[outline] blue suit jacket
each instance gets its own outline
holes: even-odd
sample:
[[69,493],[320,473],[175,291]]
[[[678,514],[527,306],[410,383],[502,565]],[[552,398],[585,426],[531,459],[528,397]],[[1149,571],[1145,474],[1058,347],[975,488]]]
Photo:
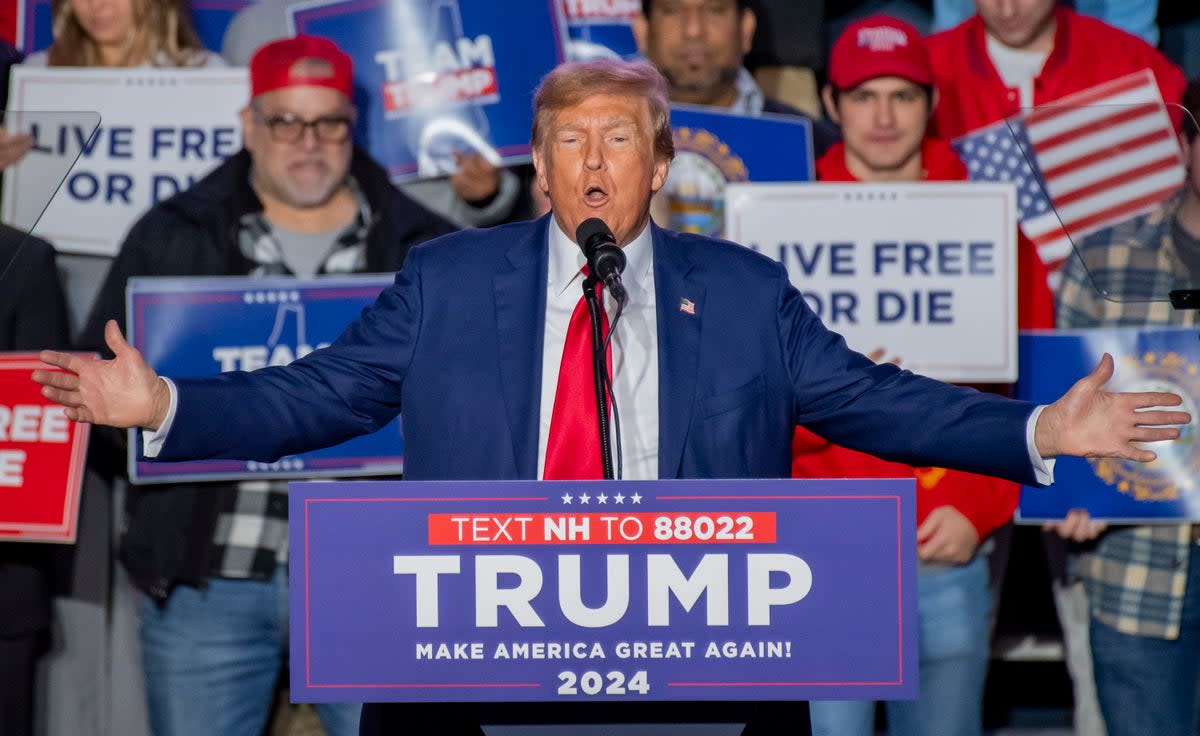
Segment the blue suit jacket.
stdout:
[[[403,409],[407,479],[523,479],[536,478],[549,217],[536,221],[448,235],[413,249],[393,283],[334,344],[286,367],[179,381],[179,411],[158,459],[227,457],[269,461],[377,429]],[[798,422],[835,442],[887,458],[922,465],[936,464],[1033,483],[1024,436],[1031,405],[936,382],[889,365],[876,365],[850,349],[813,314],[778,263],[741,246],[697,236],[677,234],[652,226],[659,350],[660,478],[788,477],[792,429]],[[683,298],[695,304],[694,315],[679,309]]]

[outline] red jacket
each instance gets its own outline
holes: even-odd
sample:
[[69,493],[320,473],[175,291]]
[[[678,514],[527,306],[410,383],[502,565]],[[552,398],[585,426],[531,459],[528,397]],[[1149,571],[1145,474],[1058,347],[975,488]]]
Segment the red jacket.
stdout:
[[[1074,93],[1147,68],[1152,69],[1166,103],[1179,104],[1186,81],[1182,71],[1143,40],[1099,21],[1061,6],[1057,8],[1054,46],[1034,84],[1034,105],[1044,105]],[[1020,111],[1019,92],[1006,86],[987,53],[985,29],[978,14],[959,25],[930,37],[927,41],[940,98],[934,113],[931,131],[949,140],[1012,116]],[[1050,328],[1054,326],[1054,297],[1045,278],[1049,271],[1031,243],[1023,237],[1018,251],[1019,321],[1021,328]],[[1177,125],[1182,117],[1177,109],[1172,116]]]
[[[1060,6],[1056,10],[1056,28],[1054,46],[1034,84],[1034,105],[1044,105],[1110,80],[1149,68],[1153,71],[1165,102],[1179,105],[1186,82],[1183,72],[1158,51],[1140,39],[1103,22]],[[957,26],[929,37],[927,41],[940,100],[934,112],[932,132],[945,139],[951,139],[1011,116],[1021,111],[1018,91],[1005,85],[987,53],[983,21],[976,15]]]
[[[913,468],[835,445],[803,428],[798,428],[793,439],[793,477],[835,478],[840,477],[873,478],[916,477],[918,483],[917,504],[917,520],[919,525],[935,507],[949,505],[961,512],[974,526],[981,540],[1010,519],[1019,499],[1019,488],[1016,484],[984,476],[938,468]],[[943,141],[927,138],[922,146],[923,177],[935,181],[957,181],[967,179],[967,171],[953,150]],[[844,145],[838,142],[816,164],[818,180],[828,182],[857,182],[846,167]]]

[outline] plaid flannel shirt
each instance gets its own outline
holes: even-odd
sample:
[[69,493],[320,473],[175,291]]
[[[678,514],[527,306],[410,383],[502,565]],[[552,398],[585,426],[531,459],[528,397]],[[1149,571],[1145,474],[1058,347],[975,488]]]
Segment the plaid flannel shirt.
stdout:
[[[279,481],[246,481],[239,483],[220,512],[214,533],[213,575],[217,577],[245,579],[270,579],[279,564],[286,564],[288,552],[287,483]],[[370,207],[357,184],[351,178],[347,181],[358,206],[358,215],[331,244],[319,270],[323,274],[362,272],[366,263],[366,242],[372,221]],[[283,251],[272,235],[271,226],[261,211],[244,214],[239,223],[238,242],[243,255],[256,265],[250,274],[255,276],[294,275],[283,260]]]
[[[1184,326],[1195,324],[1195,311],[1173,309],[1165,299],[1170,289],[1185,288],[1193,279],[1179,254],[1172,234],[1176,212],[1184,197],[1181,192],[1153,212],[1097,233],[1085,239],[1064,266],[1062,283],[1058,298],[1057,323],[1059,328]],[[1194,548],[1190,525],[1165,524],[1115,527],[1075,558],[1072,570],[1085,584],[1094,618],[1125,634],[1167,639],[1178,639],[1190,555]],[[1106,300],[1096,289],[1115,296]]]

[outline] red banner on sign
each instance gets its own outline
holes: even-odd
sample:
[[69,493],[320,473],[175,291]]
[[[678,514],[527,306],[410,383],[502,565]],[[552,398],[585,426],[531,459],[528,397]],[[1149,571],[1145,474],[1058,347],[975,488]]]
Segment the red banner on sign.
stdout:
[[39,386],[30,377],[34,370],[47,368],[34,353],[0,353],[0,540],[72,543],[75,539],[78,507],[90,427],[67,419],[61,406],[43,397]]

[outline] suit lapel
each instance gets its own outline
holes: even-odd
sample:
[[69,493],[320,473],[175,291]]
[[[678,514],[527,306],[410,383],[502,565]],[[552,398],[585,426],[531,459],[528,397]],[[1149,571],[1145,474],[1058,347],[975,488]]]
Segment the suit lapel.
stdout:
[[513,444],[513,454],[517,478],[532,479],[537,477],[538,436],[540,425],[540,398],[544,336],[548,241],[547,236],[548,215],[526,229],[527,237],[519,238],[506,253],[508,270],[501,270],[493,276],[497,326],[498,358],[503,398]]
[[657,312],[659,378],[659,478],[678,478],[686,436],[692,419],[699,356],[701,322],[705,300],[705,287],[692,273],[693,266],[686,248],[675,235],[653,225],[654,266]]

